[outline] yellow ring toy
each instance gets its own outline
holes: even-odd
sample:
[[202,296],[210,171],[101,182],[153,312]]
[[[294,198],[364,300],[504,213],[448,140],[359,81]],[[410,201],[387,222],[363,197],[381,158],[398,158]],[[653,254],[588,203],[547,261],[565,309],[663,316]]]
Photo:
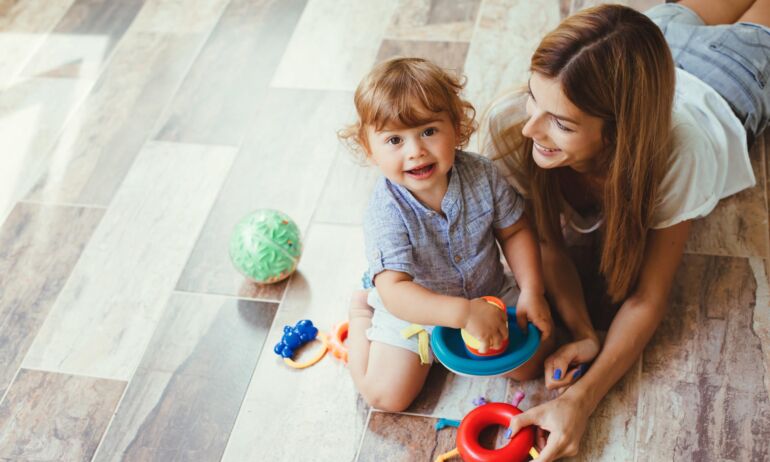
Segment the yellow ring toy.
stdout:
[[296,363],[293,359],[289,358],[284,358],[285,364],[293,368],[299,369],[303,369],[313,365],[322,359],[328,350],[329,348],[329,344],[328,337],[323,333],[319,331],[316,340],[320,340],[322,343],[321,349],[320,347],[313,357],[306,361],[302,363]]

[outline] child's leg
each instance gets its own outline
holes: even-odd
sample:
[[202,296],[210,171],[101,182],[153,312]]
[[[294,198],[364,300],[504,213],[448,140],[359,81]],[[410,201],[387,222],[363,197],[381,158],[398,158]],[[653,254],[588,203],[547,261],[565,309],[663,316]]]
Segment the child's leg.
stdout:
[[393,412],[402,411],[408,407],[422,389],[430,369],[430,365],[422,365],[418,355],[408,350],[378,342],[371,342],[366,335],[366,330],[370,327],[373,313],[372,308],[367,305],[367,291],[359,291],[354,294],[351,302],[348,339],[348,366],[356,388],[370,405],[381,410]]
[[735,22],[751,7],[754,0],[732,0],[728,1],[720,0],[682,0],[677,3],[686,7],[696,13],[707,25],[726,24],[731,24]]
[[547,357],[555,351],[556,343],[554,339],[555,335],[551,335],[548,339],[542,342],[534,356],[524,364],[515,370],[505,375],[506,378],[512,379],[518,381],[523,381],[530,380],[542,377],[544,369],[544,364]]
[[764,25],[765,26],[770,27],[770,0],[755,0],[749,9],[739,18],[738,22],[747,22]]

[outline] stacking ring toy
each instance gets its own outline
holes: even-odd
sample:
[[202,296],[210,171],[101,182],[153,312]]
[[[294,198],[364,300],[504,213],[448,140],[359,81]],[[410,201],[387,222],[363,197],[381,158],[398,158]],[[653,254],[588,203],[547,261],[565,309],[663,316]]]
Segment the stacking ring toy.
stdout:
[[[497,356],[505,352],[509,342],[507,335],[500,348],[489,348],[485,353],[481,353],[479,349],[481,345],[480,341],[471,335],[465,330],[461,328],[461,336],[466,347],[469,353],[472,357],[478,357],[484,359],[491,357]],[[484,296],[483,299],[488,303],[498,308],[504,312],[506,311],[505,304],[499,298],[490,296]]]
[[349,326],[348,321],[345,321],[332,327],[329,343],[329,349],[333,356],[347,364],[348,358],[348,351],[343,342],[347,339]]
[[460,329],[455,329],[437,325],[433,330],[431,338],[431,345],[434,355],[446,368],[459,375],[470,376],[498,376],[503,375],[515,369],[528,361],[536,352],[540,343],[540,332],[532,323],[528,324],[526,334],[519,330],[515,315],[515,307],[510,307],[506,309],[508,320],[509,344],[503,353],[494,357],[481,360],[475,357],[467,350],[460,333]]
[[496,402],[478,406],[464,417],[458,429],[457,436],[457,449],[464,462],[522,462],[527,460],[530,450],[533,446],[535,434],[532,426],[525,427],[512,437],[507,445],[498,449],[487,449],[479,444],[479,435],[485,428],[496,425],[508,427],[512,418],[523,412],[511,404]]
[[291,358],[284,358],[285,364],[293,368],[299,369],[303,369],[311,366],[315,364],[323,358],[327,351],[329,347],[328,337],[323,332],[318,332],[316,340],[320,339],[322,346],[317,351],[313,357],[306,361],[302,363],[297,363]]

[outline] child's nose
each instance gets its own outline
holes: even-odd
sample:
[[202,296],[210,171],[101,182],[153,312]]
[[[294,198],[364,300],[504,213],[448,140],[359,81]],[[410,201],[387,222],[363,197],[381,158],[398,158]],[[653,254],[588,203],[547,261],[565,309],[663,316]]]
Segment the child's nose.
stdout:
[[409,154],[410,158],[415,158],[420,157],[426,154],[425,148],[421,140],[417,139],[410,143],[409,150]]

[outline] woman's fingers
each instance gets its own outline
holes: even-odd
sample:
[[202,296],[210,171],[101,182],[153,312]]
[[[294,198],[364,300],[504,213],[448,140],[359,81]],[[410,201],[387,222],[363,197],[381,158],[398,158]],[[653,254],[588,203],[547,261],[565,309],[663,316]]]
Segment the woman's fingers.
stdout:
[[574,344],[567,344],[558,350],[546,360],[545,371],[546,388],[551,389],[558,388],[570,383],[564,379],[571,378],[568,368],[575,358]]
[[510,422],[509,427],[511,431],[511,437],[515,435],[522,429],[531,425],[535,423],[534,417],[532,415],[532,410],[529,410],[513,417]]
[[548,440],[545,446],[540,453],[539,457],[535,460],[538,462],[550,462],[555,461],[560,454],[560,449],[557,444],[554,436],[549,436]]

